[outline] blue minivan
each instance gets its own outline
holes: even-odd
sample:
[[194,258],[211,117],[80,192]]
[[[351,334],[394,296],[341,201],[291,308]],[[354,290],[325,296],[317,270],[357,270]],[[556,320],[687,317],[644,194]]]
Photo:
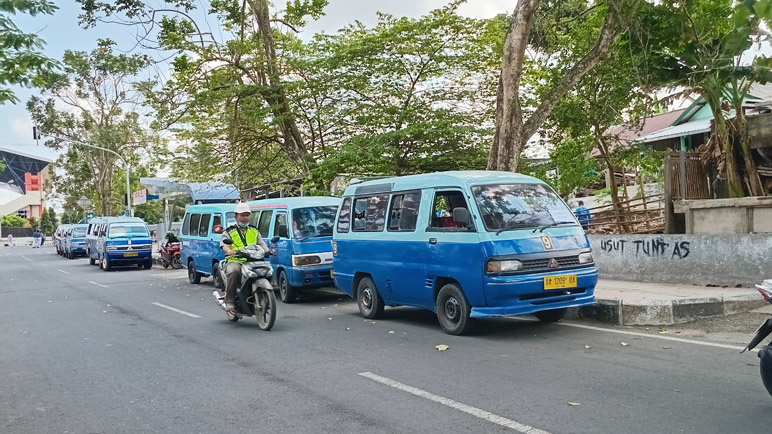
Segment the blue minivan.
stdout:
[[259,200],[247,202],[253,212],[249,223],[257,228],[263,238],[277,252],[269,257],[272,265],[281,300],[286,303],[293,303],[303,290],[327,287],[333,287],[332,268],[332,233],[340,198],[330,197],[302,196]]
[[136,265],[149,270],[152,266],[152,240],[147,225],[140,217],[102,217],[89,220],[89,226],[85,237],[89,258],[91,264],[98,263],[101,269],[109,271],[116,266]]
[[86,248],[85,237],[87,232],[88,226],[87,224],[72,224],[64,231],[64,255],[69,259],[73,259],[77,256],[86,255]]
[[217,268],[220,260],[224,259],[224,253],[220,248],[220,238],[224,230],[235,223],[234,211],[235,203],[222,203],[219,204],[193,205],[188,207],[182,223],[179,237],[181,244],[181,262],[183,267],[187,268],[189,281],[193,284],[199,284],[202,277],[213,276],[215,287],[222,288],[224,283],[219,281],[219,275]]
[[338,214],[333,241],[334,280],[338,288],[357,299],[360,312],[365,318],[375,318],[382,314],[384,306],[416,306],[436,312],[441,327],[449,334],[462,334],[470,330],[472,319],[532,314],[544,322],[559,321],[565,314],[567,308],[592,304],[598,276],[587,237],[568,206],[547,184],[535,178],[508,172],[484,171],[456,171],[388,178],[353,184],[346,189]]

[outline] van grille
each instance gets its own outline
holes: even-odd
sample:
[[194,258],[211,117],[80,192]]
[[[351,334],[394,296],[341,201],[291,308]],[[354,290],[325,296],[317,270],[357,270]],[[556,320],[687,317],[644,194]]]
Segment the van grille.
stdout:
[[[548,267],[552,258],[543,258],[541,259],[525,260],[521,261],[524,267],[523,271],[538,271],[543,270],[547,271],[557,269]],[[578,255],[574,256],[557,257],[553,259],[557,260],[558,268],[580,265]]]

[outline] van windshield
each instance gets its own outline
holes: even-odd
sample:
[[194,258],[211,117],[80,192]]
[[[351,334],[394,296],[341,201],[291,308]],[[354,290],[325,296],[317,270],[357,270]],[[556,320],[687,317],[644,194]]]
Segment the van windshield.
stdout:
[[472,191],[480,211],[485,228],[489,231],[500,231],[514,229],[523,229],[565,224],[577,224],[573,214],[560,197],[547,187],[541,184],[504,184],[500,185],[485,185],[472,187]]
[[292,211],[292,217],[293,237],[299,239],[332,236],[334,223],[338,206],[318,206],[316,207],[309,207],[296,209]]
[[148,231],[145,225],[139,224],[114,224],[109,227],[108,237],[134,237],[149,236]]

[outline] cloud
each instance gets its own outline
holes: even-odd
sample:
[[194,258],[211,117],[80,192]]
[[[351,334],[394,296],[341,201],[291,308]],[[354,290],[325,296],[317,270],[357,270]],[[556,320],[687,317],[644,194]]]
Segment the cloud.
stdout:
[[32,131],[33,125],[30,119],[25,117],[16,117],[11,119],[10,124],[10,129],[14,136],[15,137],[8,137],[9,141],[22,143],[31,141],[32,135]]

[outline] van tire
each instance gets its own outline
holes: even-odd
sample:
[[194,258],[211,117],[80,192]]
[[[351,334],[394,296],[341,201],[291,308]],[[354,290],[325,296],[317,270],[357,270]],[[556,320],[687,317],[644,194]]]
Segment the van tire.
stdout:
[[103,260],[102,269],[105,271],[110,271],[112,267],[110,263],[108,258],[105,256],[103,256]]
[[146,269],[151,269],[153,264],[152,259],[148,260],[142,266]]
[[448,283],[441,288],[439,292],[435,303],[436,313],[441,327],[447,334],[456,335],[460,335],[470,332],[472,325],[472,319],[470,318],[471,308],[460,287],[454,283]]
[[362,316],[368,319],[376,319],[382,315],[384,308],[384,302],[371,278],[368,276],[362,278],[357,285],[357,301],[360,312]]
[[541,311],[534,313],[534,316],[541,321],[547,323],[555,322],[559,321],[565,317],[568,308],[559,308],[561,309],[556,309]]
[[280,270],[278,277],[277,282],[279,289],[280,297],[283,303],[287,303],[287,304],[295,302],[297,298],[297,288],[290,285],[284,270]]
[[192,260],[188,262],[188,274],[189,282],[192,284],[199,284],[201,280],[201,274],[195,270],[194,262]]

